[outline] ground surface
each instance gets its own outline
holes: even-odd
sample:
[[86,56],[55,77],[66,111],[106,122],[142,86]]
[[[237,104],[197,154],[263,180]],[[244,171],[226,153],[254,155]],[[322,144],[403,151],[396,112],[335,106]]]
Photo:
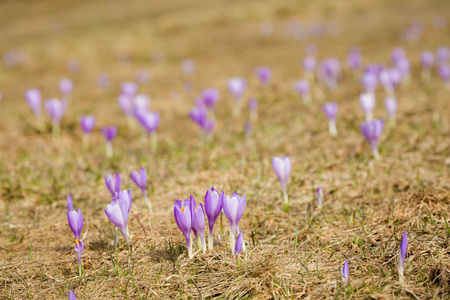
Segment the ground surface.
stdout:
[[[0,299],[65,299],[72,288],[80,299],[252,298],[257,299],[308,298],[399,298],[432,299],[450,297],[450,231],[443,216],[450,219],[450,153],[449,94],[434,69],[430,86],[420,83],[419,52],[450,43],[449,29],[435,30],[431,24],[437,13],[450,19],[449,1],[337,1],[152,1],[33,1],[0,1],[0,53],[16,48],[25,51],[27,64],[0,67],[0,135]],[[381,161],[374,161],[358,126],[363,119],[357,99],[362,88],[345,67],[339,87],[305,107],[292,88],[293,81],[303,77],[301,61],[306,43],[313,42],[319,47],[318,58],[336,56],[343,61],[351,45],[362,47],[364,63],[386,62],[393,47],[403,45],[412,62],[412,85],[398,90],[399,107],[397,125],[386,128],[380,143]],[[247,207],[241,223],[249,253],[237,259],[230,254],[227,241],[221,241],[214,251],[188,259],[184,240],[173,219],[173,201],[193,195],[200,202],[209,187],[247,195]],[[154,79],[139,90],[152,96],[151,109],[161,112],[158,153],[151,154],[148,143],[140,140],[138,131],[130,130],[116,100],[119,82],[133,79],[138,70],[151,70]],[[38,85],[47,99],[58,95],[57,82],[61,77],[71,77],[75,83],[74,93],[62,123],[62,138],[53,142],[50,127],[40,133],[22,95],[25,89]],[[134,197],[129,223],[133,237],[131,251],[123,242],[116,252],[112,246],[113,230],[103,211],[111,198],[102,178],[115,170],[124,176],[123,187],[131,187]],[[198,128],[186,117],[195,95],[205,87],[218,87],[221,93],[213,142],[205,145],[199,142]],[[250,85],[245,95],[259,98],[259,117],[250,140],[245,141],[243,132],[248,110],[238,119],[231,117],[232,101],[224,85],[231,76],[246,76]],[[83,112],[97,115],[99,125],[119,124],[119,134],[114,143],[115,157],[111,162],[105,157],[103,139],[97,128],[92,137],[90,151],[82,151],[78,118]],[[66,220],[66,195],[71,192],[84,217],[84,275],[78,277],[73,237]],[[288,191],[292,204],[290,211],[284,212],[279,185],[271,167],[271,157],[283,154],[291,157],[293,169]],[[147,168],[155,212],[150,221],[140,193],[127,174],[140,167]],[[298,41],[286,29],[296,20],[305,26],[320,21],[336,33]],[[319,103],[331,100],[339,102],[338,138],[331,139]],[[397,267],[399,240],[406,229],[409,233],[409,246],[406,258],[405,286],[398,283]],[[197,62],[193,93],[184,92],[180,62],[189,57]],[[420,42],[399,41],[399,33],[418,17],[426,23]],[[261,89],[252,71],[259,65],[268,65],[274,70],[273,84]],[[96,77],[101,71],[111,74],[112,88],[106,92],[96,87]],[[350,284],[344,287],[339,276],[346,255],[350,263]],[[316,208],[314,190],[319,184],[325,189],[325,206],[320,210]],[[274,24],[274,34],[263,37],[259,32],[259,23],[268,20]],[[80,72],[72,74],[65,69],[68,59],[77,59],[81,64]],[[382,102],[384,94],[379,88],[375,117],[386,117]],[[305,219],[305,206],[311,209]]]

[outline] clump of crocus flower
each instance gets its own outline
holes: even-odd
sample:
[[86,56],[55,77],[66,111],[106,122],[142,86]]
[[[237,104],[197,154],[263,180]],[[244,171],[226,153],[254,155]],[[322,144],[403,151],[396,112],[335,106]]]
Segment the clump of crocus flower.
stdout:
[[213,249],[213,230],[215,222],[217,218],[221,213],[223,206],[223,202],[224,194],[223,190],[219,195],[219,192],[212,187],[211,189],[207,190],[206,195],[205,193],[204,207],[208,220],[209,227],[208,246],[209,250]]
[[106,141],[106,154],[108,158],[112,158],[113,154],[113,148],[112,143],[117,134],[117,126],[109,126],[105,127],[102,127],[101,130],[102,134],[104,137]]
[[323,200],[324,196],[322,187],[320,185],[317,190],[317,202],[318,208],[321,208],[323,205]]
[[209,88],[204,90],[203,90],[200,97],[204,106],[212,111],[213,111],[219,99],[219,91],[215,88]]
[[[189,114],[191,120],[195,122],[201,129],[205,136],[207,140],[211,140],[212,138],[212,133],[214,129],[215,125],[215,121],[211,119],[208,119],[208,115],[207,110],[205,106],[197,106],[192,109]],[[202,135],[201,138],[203,138]]]
[[52,98],[54,99],[46,100],[44,104],[46,112],[50,117],[52,121],[52,129],[53,137],[55,138],[59,137],[60,133],[60,126],[61,120],[65,113],[67,106],[66,102],[59,100],[60,99]]
[[329,123],[329,129],[330,135],[334,137],[335,136],[337,135],[336,123],[336,119],[338,111],[338,106],[335,100],[334,102],[329,102],[322,105],[322,109],[324,113],[328,119]]
[[287,183],[290,175],[291,169],[291,163],[290,158],[284,155],[280,157],[276,157],[272,158],[272,166],[275,173],[279,181],[282,188],[283,196],[286,209],[288,209],[289,205],[289,200],[287,192]]
[[137,186],[141,189],[144,196],[144,199],[150,212],[152,212],[152,206],[150,201],[149,200],[146,189],[147,189],[147,174],[145,169],[144,168],[140,168],[139,170],[131,172],[130,176],[131,178]]
[[82,129],[83,133],[83,138],[82,145],[83,143],[83,148],[87,149],[88,147],[90,133],[91,133],[95,126],[96,118],[92,115],[82,115],[80,118],[80,125]]
[[349,266],[347,258],[346,261],[345,261],[341,271],[341,274],[344,285],[348,284],[349,276]]
[[306,79],[305,79],[295,82],[294,87],[298,93],[299,93],[303,100],[304,105],[305,104],[307,104],[311,103],[310,85]]
[[25,91],[25,98],[27,102],[28,105],[37,119],[40,120],[42,115],[41,103],[42,99],[41,94],[39,88],[32,88]]
[[132,197],[130,189],[124,190],[117,193],[105,210],[105,213],[108,218],[116,227],[115,231],[115,235],[114,246],[117,247],[118,241],[117,228],[121,231],[125,238],[128,244],[130,240],[129,237],[127,222],[128,222],[128,216],[131,208],[132,202]]
[[400,247],[400,252],[398,266],[399,281],[402,283],[404,282],[404,264],[407,250],[408,244],[407,235],[407,231],[405,231],[403,236],[401,240]]
[[237,77],[236,77],[229,79],[227,82],[227,87],[231,95],[234,97],[235,101],[235,105],[233,111],[233,116],[237,117],[238,116],[240,115],[243,95],[245,92],[247,83],[246,82],[245,78]]
[[81,232],[83,228],[83,217],[80,209],[76,210],[73,209],[73,203],[72,196],[69,194],[67,198],[67,217],[69,225],[75,237],[75,254],[76,252],[79,268],[78,267],[80,277],[81,275],[81,259],[82,253],[84,249],[84,244],[81,240]]
[[388,118],[391,123],[395,123],[395,117],[397,109],[397,99],[394,97],[386,97],[384,101],[385,107],[386,110],[388,114]]
[[431,69],[433,65],[434,61],[434,56],[432,52],[428,51],[423,51],[420,57],[422,65],[422,74],[421,72],[422,81],[427,82],[430,80],[431,76]]
[[64,78],[59,81],[59,89],[61,93],[63,101],[64,100],[68,100],[71,93],[72,93],[73,87],[73,83],[70,79],[66,78]]
[[363,122],[360,126],[361,130],[364,136],[369,143],[371,147],[373,155],[375,159],[379,159],[380,157],[378,149],[379,140],[383,131],[384,125],[384,120],[382,119],[373,119],[375,120]]
[[246,197],[244,194],[241,198],[237,193],[233,193],[231,197],[227,196],[223,196],[223,212],[229,221],[230,223],[230,244],[233,255],[235,251],[235,244],[236,236],[239,231],[239,222],[244,212],[246,204]]
[[256,74],[261,84],[262,85],[264,86],[269,84],[272,74],[272,73],[271,69],[267,66],[262,66],[264,67],[261,67],[256,70]]
[[117,192],[118,194],[121,190],[121,177],[116,171],[114,174],[110,174],[106,176],[105,177],[105,183],[113,198],[114,197],[115,197]]
[[186,240],[188,248],[188,254],[190,258],[193,256],[192,251],[191,237],[192,223],[190,204],[190,202],[187,198],[185,201],[175,200],[174,205],[174,215],[176,223],[179,228],[182,232]]
[[362,109],[365,115],[365,119],[368,121],[372,120],[373,116],[373,111],[375,107],[375,95],[371,93],[362,93],[359,98],[360,102],[361,109]]
[[249,106],[250,118],[254,123],[258,118],[258,102],[256,98],[252,97],[251,97],[248,104]]

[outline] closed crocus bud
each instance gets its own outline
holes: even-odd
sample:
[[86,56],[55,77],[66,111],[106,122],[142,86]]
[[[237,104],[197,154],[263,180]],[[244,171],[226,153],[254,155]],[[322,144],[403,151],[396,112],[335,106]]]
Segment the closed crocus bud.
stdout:
[[393,49],[391,53],[391,60],[396,66],[400,60],[406,57],[406,53],[404,49],[401,47],[397,47]]
[[81,259],[82,253],[84,249],[84,244],[81,240],[77,239],[75,241],[75,252],[77,256],[78,264],[79,262],[79,267],[81,267]]
[[142,94],[138,94],[140,95],[136,95],[133,99],[133,104],[134,112],[146,112],[149,108],[151,100],[150,96]]
[[446,46],[441,46],[443,47],[439,47],[436,51],[436,59],[440,64],[444,63],[448,63],[448,62],[450,58],[450,48]]
[[438,72],[442,80],[443,80],[447,87],[447,89],[450,89],[450,65],[443,64],[438,66]]
[[237,237],[235,247],[235,252],[236,254],[240,254],[242,250],[243,246],[243,233],[244,232],[240,231]]
[[407,235],[407,231],[405,231],[403,236],[401,240],[400,247],[400,251],[398,267],[399,280],[402,284],[404,281],[404,266],[405,258],[407,250],[408,244]]
[[304,103],[307,104],[311,103],[310,88],[309,82],[305,79],[301,80],[298,80],[298,81],[294,83],[294,87],[297,92],[299,93],[302,98]]
[[48,114],[54,124],[59,124],[66,111],[66,103],[58,99],[54,98],[52,99],[46,100],[44,105],[46,113]]
[[236,77],[229,79],[227,82],[227,87],[232,96],[234,97],[236,101],[239,101],[242,97],[245,92],[247,83],[245,78],[237,77]]
[[[80,239],[81,232],[83,228],[83,217],[80,209],[77,210],[79,211],[73,210],[69,210],[68,208],[67,212],[67,216],[69,225],[76,239]],[[73,209],[73,204],[72,207]]]
[[266,66],[264,66],[257,69],[256,74],[259,80],[262,85],[267,85],[270,81],[272,74],[272,72],[270,68]]
[[378,148],[379,140],[383,131],[384,125],[384,120],[382,119],[373,119],[375,120],[363,122],[360,126],[361,130],[364,136],[369,143],[370,145],[375,159],[379,159],[379,155]]
[[315,70],[317,63],[316,58],[313,56],[307,56],[303,59],[302,63],[304,71],[307,74],[313,74]]
[[105,213],[111,223],[112,223],[121,231],[125,238],[128,244],[129,242],[129,238],[128,234],[127,227],[128,216],[131,208],[132,202],[132,197],[130,189],[128,190],[123,190],[116,194],[116,199],[112,199],[111,203],[106,206]]
[[184,74],[189,75],[194,73],[196,69],[196,65],[194,61],[190,59],[185,59],[181,64],[181,69]]
[[137,186],[141,189],[144,194],[146,193],[147,180],[147,176],[146,172],[144,168],[141,168],[137,171],[133,171],[130,175],[131,178]]
[[191,206],[190,209],[192,209],[193,215],[194,217],[192,222],[192,226],[195,230],[197,232],[197,236],[199,237],[202,244],[202,249],[204,254],[206,251],[206,247],[204,230],[205,226],[205,215],[203,207],[203,206],[200,202],[197,206],[193,206],[191,202]]
[[91,133],[95,126],[96,119],[95,118],[93,115],[82,115],[80,118],[80,125],[84,134],[87,135]]
[[133,111],[133,105],[132,98],[131,98],[123,94],[118,96],[118,101],[119,105],[122,110],[127,116],[132,115]]
[[214,109],[219,99],[219,91],[215,88],[209,88],[202,91],[201,98],[204,105],[208,108]]
[[353,51],[349,53],[347,57],[347,64],[351,70],[352,69],[354,71],[359,69],[361,66],[362,61],[362,57],[361,53],[356,51]]
[[208,220],[209,229],[208,248],[213,250],[213,230],[215,222],[222,210],[223,204],[224,192],[220,193],[212,187],[211,189],[207,190],[205,197],[204,204],[205,212],[207,216]]
[[289,157],[283,155],[283,156],[279,157],[275,157],[272,159],[272,163],[273,169],[281,185],[283,193],[285,205],[289,205],[289,201],[287,191],[287,183],[290,175],[291,169],[291,162],[289,158]]
[[190,239],[192,224],[191,214],[190,207],[190,202],[175,200],[174,205],[174,215],[176,223],[178,227],[182,232],[186,240],[188,248],[188,252],[190,259],[192,256],[192,247]]
[[150,136],[154,134],[159,126],[160,119],[159,112],[146,112],[142,113],[136,114],[137,119],[141,125]]
[[393,122],[395,121],[395,116],[397,109],[397,99],[394,97],[386,97],[384,101],[385,107],[390,121]]
[[112,142],[116,136],[117,134],[117,126],[113,126],[115,125],[111,126],[103,127],[101,129],[102,134],[104,137],[106,141],[106,154],[108,158],[112,158],[113,154]]
[[375,105],[375,98],[374,94],[370,93],[364,93],[360,94],[360,105],[365,115],[366,119],[366,120],[370,121],[372,118],[372,113],[374,109]]
[[432,52],[428,51],[423,51],[421,54],[420,59],[421,57],[421,61],[423,68],[430,69],[432,66],[434,62],[434,56]]
[[223,201],[223,211],[230,223],[230,244],[233,254],[235,247],[235,240],[237,232],[239,229],[239,222],[244,212],[246,204],[246,197],[244,194],[241,198],[237,193],[233,193],[232,197],[224,196]]
[[69,96],[72,92],[73,88],[73,83],[70,79],[66,78],[64,78],[59,81],[59,89],[61,93],[62,96],[65,97]]
[[130,98],[130,99],[134,97],[136,95],[138,88],[137,84],[133,82],[125,82],[121,84],[120,89],[122,94]]
[[349,277],[349,269],[348,260],[346,260],[342,268],[341,273],[342,279],[344,284],[346,285],[348,283]]
[[27,102],[28,105],[32,111],[34,115],[39,119],[42,115],[41,103],[42,99],[40,90],[37,88],[32,88],[25,91],[25,98]]
[[71,194],[68,194],[67,199],[67,209],[68,211],[72,211],[73,209],[73,202]]
[[374,93],[377,86],[378,81],[377,79],[377,75],[372,73],[364,73],[361,79],[361,83],[365,90],[369,93]]
[[69,300],[77,300],[75,293],[71,290],[69,292]]
[[323,200],[324,196],[323,192],[322,187],[319,186],[317,190],[317,200],[318,208],[321,208],[323,205]]
[[109,75],[105,73],[102,73],[97,76],[97,85],[101,88],[106,89],[108,88],[110,84],[110,80]]
[[336,123],[336,119],[338,111],[338,106],[335,100],[334,102],[329,102],[322,105],[322,110],[328,119],[329,121],[329,131],[331,136],[336,136],[337,134]]
[[105,176],[105,183],[112,196],[112,197],[116,197],[116,193],[118,193],[122,190],[120,189],[121,183],[121,177],[116,171],[114,174]]

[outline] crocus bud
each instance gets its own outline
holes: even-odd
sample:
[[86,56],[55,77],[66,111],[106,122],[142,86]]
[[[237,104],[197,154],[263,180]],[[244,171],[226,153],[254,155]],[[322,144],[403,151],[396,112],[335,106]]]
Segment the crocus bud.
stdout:
[[66,110],[66,106],[65,102],[55,98],[48,100],[46,100],[44,105],[45,107],[46,112],[52,120],[53,123],[59,125],[63,116],[64,116]]
[[322,110],[328,119],[329,121],[329,131],[331,136],[336,136],[337,134],[336,123],[336,119],[338,111],[338,106],[335,100],[334,102],[329,102],[322,105]]
[[67,209],[68,211],[72,211],[73,209],[73,202],[71,194],[68,194],[67,199]]
[[132,98],[123,94],[118,96],[118,101],[119,105],[122,110],[127,116],[132,115],[133,111],[133,107]]
[[237,77],[236,77],[229,79],[227,82],[227,87],[232,96],[234,97],[236,101],[239,101],[242,97],[246,89],[246,82],[245,78]]
[[374,93],[377,86],[378,81],[377,80],[377,75],[376,75],[372,73],[364,73],[361,79],[361,83],[368,94],[369,93]]
[[186,240],[188,248],[188,252],[190,259],[192,256],[192,247],[190,239],[192,224],[190,207],[190,203],[185,201],[175,200],[174,205],[174,215],[176,223],[179,228],[182,232]]
[[121,231],[125,238],[128,244],[129,238],[127,229],[127,225],[128,217],[131,207],[132,203],[132,199],[131,190],[130,189],[124,190],[116,194],[116,199],[112,199],[111,203],[106,206],[105,213],[111,223],[113,223]]
[[114,174],[105,176],[105,183],[112,196],[112,197],[116,197],[116,193],[118,193],[122,190],[120,189],[121,183],[121,177],[116,171]]
[[192,226],[195,230],[197,232],[197,236],[201,238],[200,239],[202,244],[203,253],[207,252],[206,251],[206,247],[204,231],[205,225],[205,216],[203,206],[200,202],[197,206],[194,206],[192,202],[191,201],[191,205],[190,209],[192,210],[193,214],[194,217],[192,222]]
[[207,191],[205,195],[204,206],[206,215],[208,219],[209,229],[208,248],[211,249],[213,248],[213,230],[215,222],[217,218],[222,210],[223,204],[224,192],[220,193],[213,187]]
[[79,266],[81,266],[81,259],[82,253],[84,249],[84,244],[81,240],[77,239],[75,241],[75,252],[77,256],[77,261],[78,259]]
[[69,292],[69,298],[67,299],[72,300],[77,300],[75,293],[71,290]]
[[84,134],[87,135],[91,133],[95,126],[96,119],[95,118],[93,115],[82,115],[80,118],[80,125]]
[[421,61],[423,68],[428,69],[430,69],[432,66],[434,62],[434,56],[432,52],[428,51],[423,51],[421,54],[420,59],[421,57]]
[[307,74],[313,74],[315,70],[317,62],[315,57],[313,56],[307,56],[303,59],[302,63],[304,71]]
[[236,254],[240,254],[242,250],[243,246],[243,233],[244,232],[240,231],[237,237],[235,247],[235,252]]
[[397,109],[397,99],[394,97],[386,97],[384,102],[387,113],[390,121],[393,122],[395,121],[395,116]]
[[436,51],[436,59],[440,64],[444,64],[448,63],[450,56],[450,48],[446,46],[441,46],[443,47],[439,47]]
[[73,83],[70,79],[66,78],[64,78],[59,81],[59,89],[63,97],[66,97],[72,93],[73,87]]
[[318,208],[321,208],[323,205],[323,199],[324,197],[322,187],[319,186],[317,190],[317,200]]
[[347,57],[347,64],[351,70],[352,69],[354,71],[359,69],[361,65],[362,61],[362,57],[360,52],[354,51],[353,51],[349,53]]
[[241,198],[237,193],[233,193],[232,197],[226,196],[223,199],[223,211],[230,223],[230,242],[231,248],[233,253],[235,249],[235,240],[239,225],[239,222],[244,212],[246,204],[246,197],[244,194]]
[[407,231],[405,231],[400,244],[400,253],[398,267],[399,280],[402,284],[404,281],[404,266],[405,258],[407,250],[408,244],[407,235]]
[[106,127],[102,127],[101,130],[102,134],[106,140],[106,154],[108,158],[111,158],[113,155],[112,141],[113,141],[117,134],[117,126],[108,126]]
[[133,82],[125,82],[121,84],[120,89],[122,94],[130,98],[130,99],[134,97],[136,95],[138,88],[137,84]]
[[209,88],[202,91],[201,98],[203,103],[207,108],[211,108],[214,109],[219,99],[219,91],[215,88]]
[[370,145],[375,159],[379,159],[380,155],[379,157],[378,146],[380,137],[383,131],[384,125],[384,120],[382,119],[373,119],[375,120],[363,122],[360,126],[361,130],[364,136],[369,143]]
[[32,88],[25,91],[25,98],[27,102],[28,105],[32,111],[34,115],[38,118],[40,118],[42,114],[41,103],[41,93],[39,89],[37,88]]
[[270,68],[266,66],[264,66],[257,69],[256,74],[259,80],[262,85],[267,85],[270,81],[272,74],[272,72]]
[[76,239],[80,239],[81,232],[83,228],[83,217],[80,209],[77,210],[79,211],[73,210],[67,210],[67,216],[69,225]]
[[295,81],[294,87],[298,93],[299,93],[302,98],[304,103],[307,104],[311,103],[310,88],[310,86],[307,80],[300,80],[296,82]]
[[342,279],[344,284],[346,285],[348,283],[349,275],[349,269],[348,260],[346,260],[342,268],[341,273]]
[[289,157],[282,155],[284,156],[278,157],[274,157],[272,160],[272,166],[275,173],[278,178],[279,181],[282,188],[284,199],[285,204],[288,205],[289,203],[287,192],[287,182],[289,178],[291,170],[291,162],[289,158]]
[[375,106],[375,98],[374,94],[370,93],[364,93],[360,94],[360,105],[365,114],[366,120],[370,121],[372,118],[372,113]]

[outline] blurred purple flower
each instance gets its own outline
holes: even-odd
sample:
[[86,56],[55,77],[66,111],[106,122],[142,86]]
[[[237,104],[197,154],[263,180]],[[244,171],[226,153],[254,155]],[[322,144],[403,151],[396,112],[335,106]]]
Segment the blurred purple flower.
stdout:
[[289,202],[287,191],[287,183],[290,175],[291,169],[291,162],[289,158],[289,157],[282,155],[284,156],[278,157],[273,157],[272,160],[272,166],[275,173],[281,185],[284,198],[285,205],[288,206]]
[[397,99],[394,97],[386,97],[384,101],[385,107],[388,114],[389,119],[393,121],[395,120],[395,116],[397,109]]
[[116,171],[115,173],[105,176],[105,183],[113,198],[117,196],[115,195],[121,191],[121,177]]
[[306,74],[307,73],[314,73],[317,63],[316,58],[313,56],[306,56],[303,60],[302,62],[303,68]]
[[143,168],[141,168],[137,171],[135,171],[131,172],[130,176],[131,178],[134,182],[142,191],[144,195],[146,195],[147,181],[147,174],[145,169]]
[[106,126],[101,128],[101,131],[104,137],[108,142],[112,142],[116,136],[117,134],[117,126],[113,125],[111,126]]
[[378,83],[377,76],[376,74],[370,73],[364,73],[361,78],[361,83],[364,88],[366,92],[370,93],[374,93]]
[[213,230],[215,222],[222,210],[223,204],[224,192],[220,193],[212,187],[212,188],[207,190],[205,197],[204,204],[205,212],[208,218],[209,229],[208,248],[211,249],[213,248]]
[[64,78],[59,81],[59,89],[63,97],[67,97],[68,96],[72,93],[73,87],[73,83],[70,79],[66,78]]
[[421,57],[421,61],[423,68],[430,69],[432,66],[434,62],[434,56],[432,52],[428,51],[423,51],[421,54],[420,59]]
[[324,196],[322,187],[320,185],[317,190],[317,200],[318,208],[321,208],[323,205],[323,200]]
[[40,88],[32,88],[25,91],[25,98],[27,102],[28,105],[36,117],[39,118],[42,116],[41,102],[42,100],[41,93],[39,89]]
[[239,101],[243,95],[246,89],[246,79],[244,78],[239,77],[235,77],[230,79],[227,81],[227,87],[229,91],[235,99],[235,100]]
[[53,123],[59,125],[60,122],[65,113],[66,109],[67,106],[65,102],[55,98],[53,98],[45,101],[44,105],[46,112],[50,117],[51,118]]
[[123,82],[120,87],[121,93],[131,99],[132,98],[136,95],[138,88],[137,84],[133,82]]
[[129,116],[133,114],[133,105],[132,98],[131,98],[128,96],[122,94],[118,96],[118,102],[120,107],[125,114],[125,115]]
[[194,73],[196,69],[196,65],[194,61],[190,59],[185,59],[181,64],[181,69],[183,72],[183,73],[187,75],[192,74]]
[[264,67],[261,67],[256,70],[256,74],[259,80],[262,85],[266,85],[269,83],[272,76],[272,72],[270,68],[266,66],[262,66]]
[[447,46],[440,46],[436,51],[436,59],[440,64],[449,62],[450,54],[450,48]]
[[94,128],[95,126],[96,120],[94,116],[92,115],[82,115],[80,118],[80,125],[82,129],[84,134],[90,134]]
[[352,51],[348,54],[347,59],[347,65],[348,65],[350,69],[354,70],[354,71],[359,69],[361,67],[362,61],[362,56],[360,51]]
[[372,115],[375,105],[375,95],[371,93],[362,93],[359,98],[360,100],[360,105],[365,115],[367,121],[372,119]]
[[408,246],[407,231],[405,231],[403,236],[401,240],[400,247],[400,251],[398,267],[399,280],[402,284],[404,281],[404,265],[407,249]]
[[328,119],[329,121],[329,131],[332,136],[336,136],[337,134],[336,123],[336,119],[338,111],[338,106],[335,100],[331,102],[329,102],[322,105],[322,110]]
[[211,108],[214,109],[219,99],[219,91],[215,88],[209,88],[204,90],[203,90],[201,94],[201,99],[203,103],[207,108]]
[[363,122],[360,126],[361,130],[364,136],[369,143],[370,145],[375,159],[379,159],[379,155],[378,148],[379,140],[383,131],[384,125],[384,120],[382,119],[373,119],[375,120]]

